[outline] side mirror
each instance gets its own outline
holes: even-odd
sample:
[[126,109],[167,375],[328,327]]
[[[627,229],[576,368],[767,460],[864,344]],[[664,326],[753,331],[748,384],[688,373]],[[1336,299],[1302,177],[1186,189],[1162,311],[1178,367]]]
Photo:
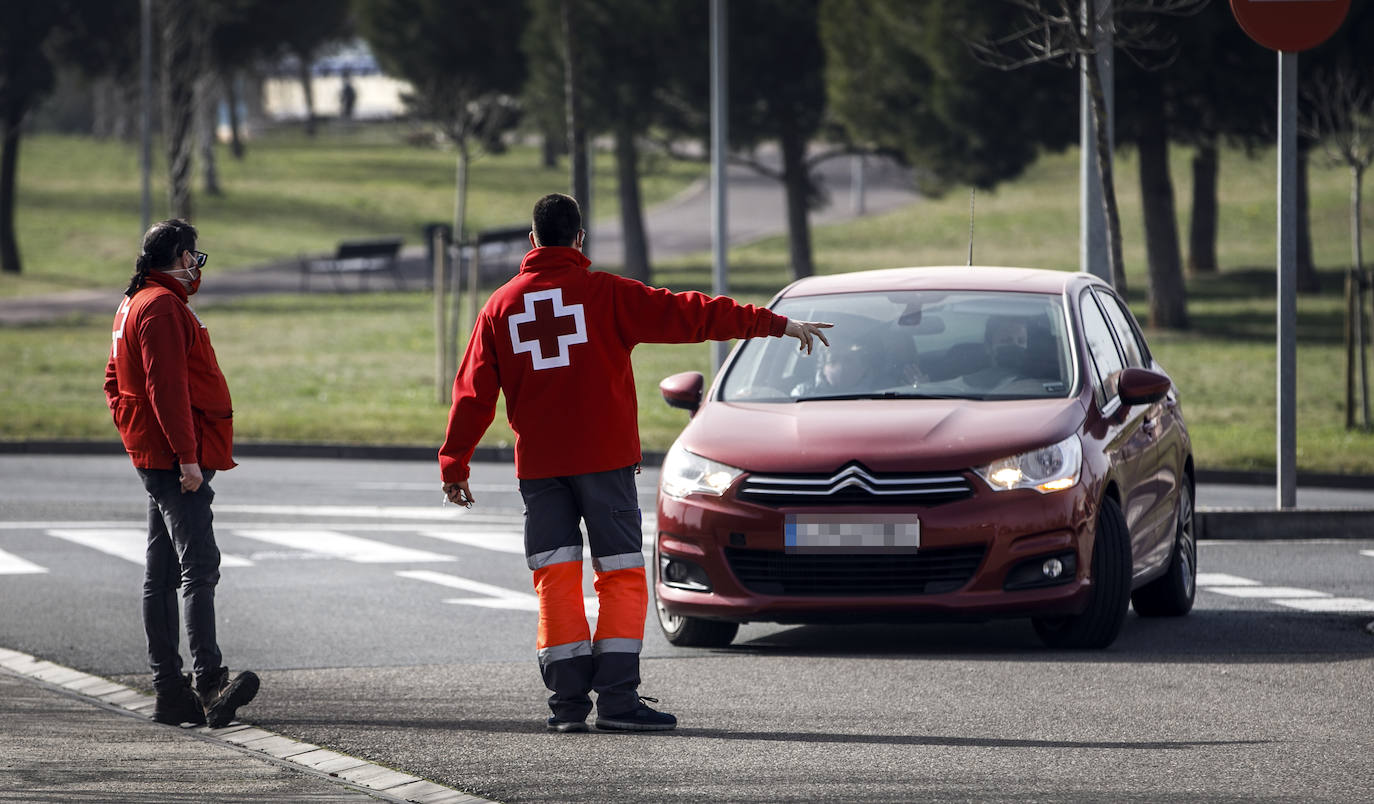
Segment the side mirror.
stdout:
[[1172,380],[1166,375],[1152,370],[1131,367],[1123,369],[1118,376],[1118,393],[1123,403],[1129,405],[1153,404],[1164,398],[1172,387]]
[[690,371],[671,375],[660,382],[659,387],[665,402],[671,407],[683,409],[694,415],[699,408],[703,397],[704,378],[701,372]]

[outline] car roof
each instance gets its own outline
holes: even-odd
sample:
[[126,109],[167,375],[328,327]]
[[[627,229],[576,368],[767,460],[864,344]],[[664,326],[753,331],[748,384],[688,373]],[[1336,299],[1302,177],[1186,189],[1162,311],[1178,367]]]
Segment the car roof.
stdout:
[[792,283],[779,294],[783,297],[809,296],[836,293],[906,290],[992,290],[1062,294],[1072,285],[1095,281],[1105,285],[1098,278],[1083,272],[1011,267],[979,266],[930,266],[883,269],[808,277]]

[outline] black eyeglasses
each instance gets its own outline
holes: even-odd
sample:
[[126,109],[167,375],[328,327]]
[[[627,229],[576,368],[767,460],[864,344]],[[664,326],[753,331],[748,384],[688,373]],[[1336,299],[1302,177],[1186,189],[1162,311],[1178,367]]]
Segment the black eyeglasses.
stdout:
[[191,252],[198,268],[203,268],[208,260],[208,255],[207,253],[192,250]]

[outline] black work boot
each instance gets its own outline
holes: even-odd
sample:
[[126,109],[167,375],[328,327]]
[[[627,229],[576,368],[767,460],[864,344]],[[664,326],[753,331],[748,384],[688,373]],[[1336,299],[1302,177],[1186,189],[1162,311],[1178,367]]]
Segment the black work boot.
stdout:
[[195,725],[202,725],[207,722],[204,710],[192,689],[190,675],[188,674],[173,686],[157,690],[152,718],[156,722],[171,725],[180,725],[185,722]]
[[674,729],[678,723],[674,715],[657,711],[648,706],[645,702],[659,703],[657,699],[639,695],[639,703],[637,707],[626,712],[607,715],[598,713],[595,723],[597,729],[623,731],[653,731]]
[[259,688],[259,680],[255,673],[248,671],[242,672],[230,681],[228,668],[222,667],[206,676],[197,679],[196,694],[203,708],[207,724],[212,728],[222,728],[233,721],[238,708],[248,704],[255,696]]

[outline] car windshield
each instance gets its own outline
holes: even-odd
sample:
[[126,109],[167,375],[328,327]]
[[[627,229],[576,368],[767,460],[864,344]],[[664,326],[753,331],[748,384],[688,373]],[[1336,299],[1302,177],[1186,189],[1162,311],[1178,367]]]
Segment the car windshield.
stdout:
[[818,345],[811,355],[800,352],[792,338],[762,338],[746,341],[722,384],[723,401],[789,403],[828,399],[905,398],[1010,399],[1065,397],[1072,392],[1075,376],[1061,297],[1036,293],[981,291],[890,291],[791,297],[781,300],[773,310],[794,319],[833,322],[834,328],[827,331],[830,347]]

